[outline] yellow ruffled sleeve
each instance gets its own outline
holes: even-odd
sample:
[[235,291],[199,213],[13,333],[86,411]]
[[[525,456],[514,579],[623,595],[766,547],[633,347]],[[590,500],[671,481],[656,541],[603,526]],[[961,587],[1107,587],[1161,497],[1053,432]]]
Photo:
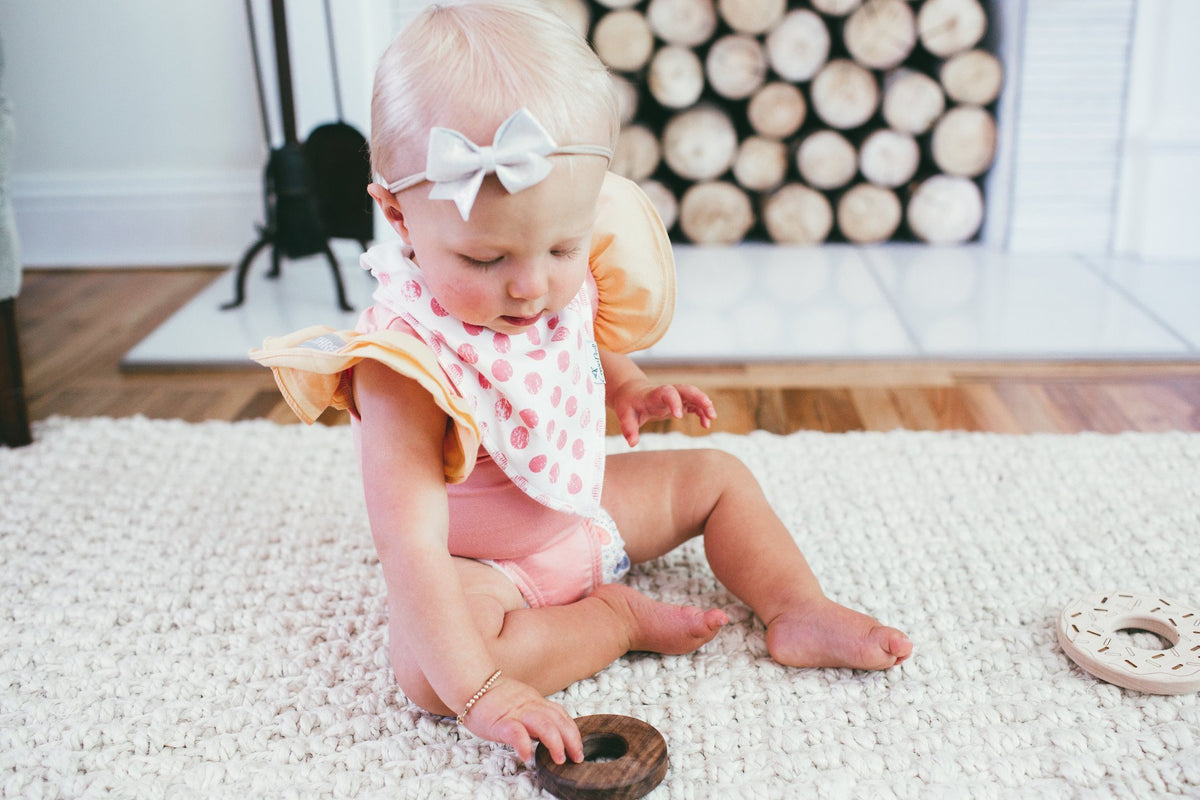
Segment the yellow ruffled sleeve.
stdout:
[[263,346],[249,352],[252,359],[272,370],[277,384],[287,403],[302,421],[311,425],[327,407],[345,411],[354,407],[353,392],[348,370],[365,359],[373,359],[414,380],[429,392],[434,401],[449,417],[444,445],[445,476],[449,483],[462,482],[473,469],[480,444],[479,429],[465,401],[453,389],[427,345],[416,336],[402,331],[381,330],[370,333],[336,330],[328,326],[313,326],[284,336],[265,339]]
[[667,330],[674,312],[676,291],[673,251],[664,226],[649,199],[637,184],[610,172],[606,177],[599,198],[597,219],[588,260],[597,286],[599,298],[595,327],[595,337],[599,345],[610,352],[625,353],[648,348],[659,340]]

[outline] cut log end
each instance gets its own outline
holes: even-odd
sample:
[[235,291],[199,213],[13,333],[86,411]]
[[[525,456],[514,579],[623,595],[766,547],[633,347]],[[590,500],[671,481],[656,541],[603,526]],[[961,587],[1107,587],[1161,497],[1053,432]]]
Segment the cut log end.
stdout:
[[851,129],[861,126],[871,118],[879,104],[879,89],[875,77],[867,68],[847,59],[836,59],[825,65],[813,80],[811,87],[811,100],[815,113],[831,127],[839,129]]
[[934,175],[915,188],[907,204],[907,218],[909,227],[916,238],[931,244],[957,244],[969,241],[978,231],[983,221],[983,200],[981,191],[974,181],[966,178],[943,175]]
[[703,44],[711,39],[718,27],[719,22],[712,0],[651,0],[646,11],[648,23],[654,35],[666,43],[686,47],[695,47]]
[[915,47],[917,40],[916,16],[905,0],[868,0],[865,4],[850,16],[844,28],[843,35],[847,49],[858,64],[877,69],[890,69],[904,61]]
[[711,106],[701,106],[681,113],[672,118],[664,128],[662,145],[664,159],[671,170],[677,175],[688,180],[699,181],[710,180],[724,174],[733,163],[738,147],[737,133],[732,121],[725,112]]
[[819,11],[832,16],[844,16],[849,14],[861,7],[863,0],[811,0],[811,5]]
[[787,147],[779,141],[762,137],[749,137],[741,142],[733,167],[733,175],[739,184],[749,190],[757,192],[764,192],[776,189],[783,183],[787,173],[788,163]]
[[956,102],[964,104],[984,106],[989,105],[997,99],[1003,86],[1004,72],[1002,64],[996,56],[986,51],[975,49],[957,54],[943,64],[940,71],[940,81],[947,95]]
[[637,182],[650,177],[658,168],[661,158],[661,150],[659,140],[651,130],[642,125],[629,125],[621,130],[610,168],[612,172]]
[[898,69],[886,76],[882,105],[882,115],[889,126],[899,131],[917,135],[927,132],[945,110],[945,96],[938,82],[924,73],[906,69]]
[[819,244],[827,239],[832,229],[834,220],[832,206],[824,194],[799,184],[790,184],[780,189],[765,200],[762,207],[763,222],[771,239],[777,243],[796,244]]
[[766,51],[755,37],[744,35],[730,35],[722,37],[713,43],[706,56],[705,69],[709,84],[716,93],[731,100],[739,100],[749,97],[765,82],[768,66]]
[[827,61],[831,46],[831,39],[827,26],[820,16],[807,9],[791,11],[766,37],[768,59],[772,69],[783,79],[794,82],[809,81]]
[[718,181],[698,183],[690,187],[684,194],[680,203],[679,224],[685,236],[691,241],[698,244],[734,244],[743,240],[753,225],[755,218],[750,200],[744,191],[728,182]]
[[592,43],[596,53],[605,64],[615,70],[629,72],[640,70],[649,60],[654,49],[654,38],[646,18],[635,10],[625,9],[609,12],[598,21],[592,33]]
[[662,106],[673,109],[682,109],[694,105],[702,94],[705,86],[704,67],[698,56],[689,48],[673,45],[668,45],[658,50],[651,61],[647,76],[647,84],[651,94]]
[[807,105],[801,91],[793,84],[781,82],[772,82],[764,86],[754,94],[747,106],[747,117],[751,125],[758,134],[767,138],[785,139],[796,133],[803,124],[807,111]]
[[762,34],[773,28],[783,17],[787,9],[787,0],[718,0],[718,12],[733,31],[750,35]]
[[997,136],[995,120],[989,112],[977,106],[958,106],[945,113],[934,127],[931,143],[933,160],[944,173],[971,178],[980,175],[990,167],[995,157]]
[[658,181],[652,180],[643,180],[640,185],[658,214],[665,228],[669,230],[675,225],[678,220],[679,203],[676,197],[665,185]]
[[859,153],[859,167],[863,175],[869,182],[884,187],[897,187],[911,180],[919,168],[920,160],[920,148],[915,138],[908,134],[891,129],[879,129],[870,134],[861,145]]
[[985,35],[987,24],[986,14],[979,0],[926,0],[918,13],[917,22],[918,35],[924,47],[935,56],[945,58],[974,47]]
[[860,244],[875,244],[891,238],[899,226],[902,219],[902,208],[900,200],[892,190],[866,183],[856,185],[845,192],[839,199],[837,207],[837,226],[848,241]]
[[796,158],[797,169],[802,177],[810,186],[827,190],[840,188],[852,180],[857,170],[857,154],[854,147],[844,135],[832,130],[823,130],[810,135],[801,144],[797,151]]

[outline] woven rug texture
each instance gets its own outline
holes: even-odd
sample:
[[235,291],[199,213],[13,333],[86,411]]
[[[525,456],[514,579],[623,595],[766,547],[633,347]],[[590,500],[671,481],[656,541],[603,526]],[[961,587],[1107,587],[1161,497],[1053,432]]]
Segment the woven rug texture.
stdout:
[[[1091,798],[1200,797],[1200,702],[1197,695],[1157,696],[1127,691],[1094,679],[1073,664],[1055,641],[1056,616],[1066,604],[1093,591],[1130,590],[1200,604],[1200,435],[1183,433],[1061,436],[894,432],[886,434],[645,435],[642,449],[712,446],[734,453],[751,466],[831,596],[905,630],[916,644],[912,659],[888,673],[783,669],[767,657],[763,626],[714,580],[698,541],[633,571],[628,582],[657,599],[722,607],[732,622],[703,650],[685,657],[632,654],[556,696],[572,714],[625,713],[654,724],[668,740],[671,769],[651,798]],[[397,691],[387,661],[384,583],[371,543],[349,429],[272,424],[54,418],[36,425],[34,446],[0,452],[0,797],[540,798],[532,772],[510,751],[421,712]]]

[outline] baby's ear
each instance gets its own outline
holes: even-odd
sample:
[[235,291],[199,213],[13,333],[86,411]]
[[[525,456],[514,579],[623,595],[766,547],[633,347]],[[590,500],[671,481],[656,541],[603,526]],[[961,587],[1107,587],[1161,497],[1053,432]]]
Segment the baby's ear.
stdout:
[[378,183],[372,183],[366,188],[369,194],[379,206],[387,222],[401,237],[405,242],[409,242],[407,229],[405,225],[403,211],[398,198],[384,186]]

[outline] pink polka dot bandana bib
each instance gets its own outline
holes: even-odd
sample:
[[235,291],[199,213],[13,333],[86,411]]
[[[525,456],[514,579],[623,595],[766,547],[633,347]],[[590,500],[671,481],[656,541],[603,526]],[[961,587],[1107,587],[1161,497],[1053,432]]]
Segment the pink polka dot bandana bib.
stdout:
[[508,477],[530,497],[551,509],[591,517],[599,510],[605,459],[605,423],[603,377],[592,333],[592,313],[586,285],[560,312],[544,317],[521,334],[510,335],[463,322],[449,315],[432,295],[418,266],[410,260],[411,250],[405,247],[394,250],[374,248],[371,263],[364,261],[379,282],[373,298],[407,322],[427,344],[459,393],[467,400],[479,426],[484,447]]

